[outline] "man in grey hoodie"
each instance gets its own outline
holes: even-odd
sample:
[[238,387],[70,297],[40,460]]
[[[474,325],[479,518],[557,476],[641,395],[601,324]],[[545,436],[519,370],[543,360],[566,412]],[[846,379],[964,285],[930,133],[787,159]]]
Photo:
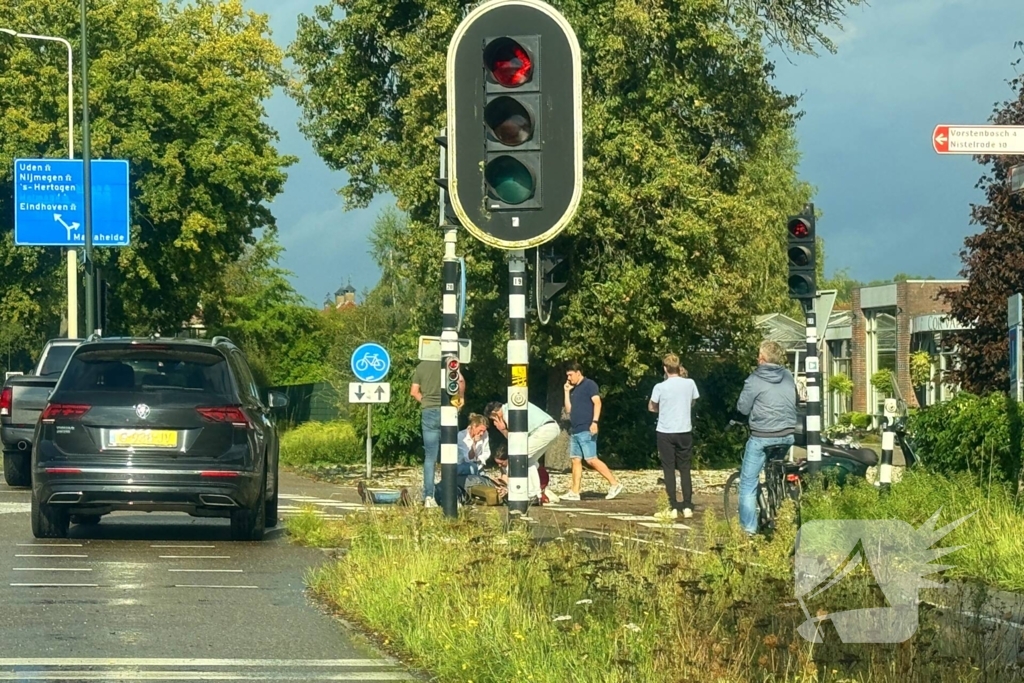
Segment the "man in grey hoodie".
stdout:
[[765,341],[760,346],[757,367],[746,380],[737,404],[737,411],[749,417],[750,436],[747,442],[743,459],[739,484],[739,517],[742,528],[750,535],[757,532],[756,490],[760,475],[765,463],[765,448],[774,445],[793,445],[797,419],[797,391],[793,375],[783,366],[786,358],[784,349],[775,341]]

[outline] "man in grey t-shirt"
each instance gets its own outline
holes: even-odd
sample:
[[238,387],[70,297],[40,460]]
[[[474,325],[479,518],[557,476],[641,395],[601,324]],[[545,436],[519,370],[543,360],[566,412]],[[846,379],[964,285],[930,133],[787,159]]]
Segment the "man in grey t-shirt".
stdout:
[[[670,353],[662,360],[666,379],[654,387],[649,403],[649,410],[658,413],[657,434],[657,446],[663,470],[666,489],[669,501],[669,515],[675,519],[681,509],[685,518],[692,518],[692,486],[691,479],[692,435],[691,410],[699,395],[696,385],[690,378],[684,377],[685,371],[681,366],[677,355]],[[682,506],[677,502],[675,482],[678,469],[683,498]]]

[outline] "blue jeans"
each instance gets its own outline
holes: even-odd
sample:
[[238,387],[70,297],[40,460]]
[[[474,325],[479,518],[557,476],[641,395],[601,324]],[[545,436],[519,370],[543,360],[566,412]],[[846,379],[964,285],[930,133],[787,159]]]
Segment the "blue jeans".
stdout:
[[425,455],[423,475],[423,492],[424,500],[428,497],[434,497],[435,479],[435,471],[440,449],[440,407],[436,408],[429,408],[421,410],[421,429]]
[[582,458],[588,460],[597,458],[597,436],[592,434],[588,431],[578,432],[570,436],[570,447],[569,454],[570,458]]
[[741,468],[738,496],[740,526],[748,533],[752,534],[757,532],[756,490],[759,483],[759,477],[765,463],[765,447],[777,445],[791,445],[795,442],[793,435],[781,437],[767,438],[751,436],[747,440]]

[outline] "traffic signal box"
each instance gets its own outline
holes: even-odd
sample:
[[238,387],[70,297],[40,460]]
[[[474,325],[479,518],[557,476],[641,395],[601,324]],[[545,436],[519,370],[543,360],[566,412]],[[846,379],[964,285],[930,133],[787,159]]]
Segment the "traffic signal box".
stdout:
[[787,252],[789,269],[788,282],[789,298],[802,300],[812,299],[817,295],[816,276],[815,224],[813,205],[809,203],[801,214],[789,217],[787,222],[788,238]]
[[451,206],[461,225],[482,242],[503,249],[533,248],[554,238],[574,216],[582,190],[582,119],[580,51],[576,36],[564,18],[548,4],[534,0],[497,0],[477,6],[457,28],[449,48],[447,66],[448,108],[448,184]]

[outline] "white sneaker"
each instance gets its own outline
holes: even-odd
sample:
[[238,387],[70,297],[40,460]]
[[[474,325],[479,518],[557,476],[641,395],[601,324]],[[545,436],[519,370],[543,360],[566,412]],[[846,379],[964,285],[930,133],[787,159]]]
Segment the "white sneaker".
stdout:
[[557,503],[560,501],[560,497],[555,494],[550,488],[546,488],[543,493],[547,496],[548,501],[551,503]]
[[606,500],[611,500],[618,496],[623,490],[623,487],[620,482],[611,488],[606,496]]
[[439,507],[435,499],[431,497],[424,499],[424,508],[434,508]]
[[678,511],[675,509],[666,509],[658,512],[654,515],[657,519],[666,520],[673,519],[671,520],[677,519],[678,515]]
[[571,490],[561,495],[560,499],[564,501],[580,501],[580,497],[579,493],[573,492]]
[[688,519],[693,517],[693,513],[692,508],[686,507],[684,508],[683,509],[683,517]]

